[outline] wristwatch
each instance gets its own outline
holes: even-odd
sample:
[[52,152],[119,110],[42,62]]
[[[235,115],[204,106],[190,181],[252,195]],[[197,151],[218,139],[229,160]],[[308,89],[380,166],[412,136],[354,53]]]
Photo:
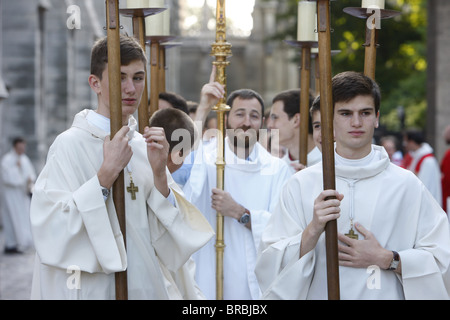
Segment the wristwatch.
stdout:
[[110,190],[102,186],[101,187],[102,193],[104,200],[105,201],[106,201],[110,193]]
[[389,267],[387,270],[393,270],[397,269],[398,265],[399,265],[400,259],[399,255],[396,251],[392,251],[393,255],[393,258]]
[[244,213],[238,221],[240,221],[238,222],[244,225],[247,224],[250,220],[250,211],[247,209],[245,209]]

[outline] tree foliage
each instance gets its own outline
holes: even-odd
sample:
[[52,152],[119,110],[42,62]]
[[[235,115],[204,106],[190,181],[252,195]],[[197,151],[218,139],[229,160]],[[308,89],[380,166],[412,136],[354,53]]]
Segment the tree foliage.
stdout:
[[[389,130],[397,132],[400,128],[400,123],[397,113],[397,106],[403,106],[406,112],[406,126],[424,127],[426,114],[426,27],[427,29],[426,0],[386,0],[386,9],[400,11],[401,15],[391,19],[382,20],[378,40],[379,46],[377,50],[376,79],[382,89],[381,123]],[[333,31],[331,35],[331,49],[340,51],[340,53],[332,57],[332,68],[333,74],[348,70],[363,72],[365,51],[362,45],[365,41],[365,25],[366,21],[346,14],[343,9],[347,7],[361,7],[361,0],[339,0],[331,2],[331,27]],[[279,39],[296,38],[297,22],[297,0],[281,0],[276,20],[280,22],[275,38]]]

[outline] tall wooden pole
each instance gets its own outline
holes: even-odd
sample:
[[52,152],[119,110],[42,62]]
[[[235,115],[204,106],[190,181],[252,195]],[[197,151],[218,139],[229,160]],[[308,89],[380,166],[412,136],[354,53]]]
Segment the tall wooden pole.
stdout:
[[[224,85],[226,91],[226,74],[225,69],[229,63],[226,59],[231,56],[231,44],[226,42],[226,28],[225,5],[225,0],[217,0],[216,15],[216,41],[212,45],[211,55],[216,59],[213,63],[216,67],[216,81]],[[224,144],[225,132],[225,112],[230,110],[230,107],[226,105],[226,92],[224,96],[213,108],[217,113],[218,128],[217,149],[216,169],[217,185],[218,189],[224,190],[225,148]],[[216,300],[223,300],[223,261],[225,245],[224,238],[224,216],[219,212],[217,212],[216,221],[216,242],[215,246],[216,250]]]
[[347,7],[343,11],[355,17],[365,19],[366,21],[366,39],[363,45],[365,48],[364,74],[375,81],[376,59],[376,53],[378,45],[378,34],[381,27],[381,19],[390,19],[402,13],[397,11],[374,7],[365,8],[355,7]]
[[[119,0],[106,0],[106,16],[107,36],[108,58],[108,72],[109,90],[110,110],[111,140],[122,126],[121,82],[120,35],[119,31],[120,27],[119,14]],[[121,231],[126,246],[126,224],[124,191],[124,173],[122,171],[114,183],[112,191],[114,203]],[[128,300],[127,275],[127,271],[115,273],[115,278],[116,300]]]
[[318,50],[316,51],[318,52],[313,54],[315,62],[314,64],[315,70],[315,94],[316,96],[320,94],[320,77],[319,60],[318,56],[319,56]]
[[366,21],[373,24],[371,28],[366,25],[366,43],[364,44],[365,48],[364,74],[375,81],[376,58],[378,30],[375,26],[375,20],[370,21]]
[[[321,119],[322,141],[323,173],[323,182],[324,190],[331,189],[335,190],[335,174],[334,151],[333,118],[333,106],[331,76],[331,55],[330,32],[330,0],[317,0],[318,24],[319,59],[320,81],[320,99]],[[326,246],[328,298],[332,300],[340,300],[339,277],[338,246],[337,235],[337,223],[335,219],[327,223],[325,228]]]
[[299,161],[302,164],[306,166],[307,164],[308,145],[309,109],[309,96],[310,84],[311,62],[311,46],[307,45],[302,46],[301,65],[301,81],[300,104],[300,118]]
[[165,92],[166,90],[166,48],[163,43],[160,45],[159,52],[159,70],[158,74],[159,80],[159,85],[158,83],[160,93],[161,92]]
[[150,77],[151,75],[150,83],[151,81],[150,88],[150,116],[152,116],[154,112],[158,110],[159,98],[159,91],[160,93],[159,84],[159,58],[160,44],[158,40],[150,41],[150,64],[151,72]]
[[[148,86],[147,77],[145,77],[145,85],[141,100],[138,109],[138,116],[139,132],[142,133],[144,132],[144,128],[148,125],[149,116],[148,97]],[[134,36],[139,42],[145,53],[146,47],[145,22],[145,18],[143,14],[141,15],[132,17],[133,31]]]

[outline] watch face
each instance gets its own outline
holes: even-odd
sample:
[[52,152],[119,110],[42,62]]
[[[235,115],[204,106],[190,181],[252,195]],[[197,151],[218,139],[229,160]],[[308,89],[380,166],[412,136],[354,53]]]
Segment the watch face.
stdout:
[[395,269],[398,267],[399,261],[395,261],[395,260],[391,262],[390,268]]
[[102,188],[102,192],[103,196],[108,197],[109,195],[109,190],[105,188]]
[[247,224],[248,223],[250,219],[250,215],[246,213],[241,217],[240,222],[240,223],[245,224]]

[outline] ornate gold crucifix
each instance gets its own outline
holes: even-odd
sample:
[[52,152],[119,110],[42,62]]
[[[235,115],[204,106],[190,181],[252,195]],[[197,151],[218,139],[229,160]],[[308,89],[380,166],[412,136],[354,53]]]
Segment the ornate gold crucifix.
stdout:
[[351,218],[351,227],[348,233],[344,235],[352,239],[358,240],[358,234],[356,234],[353,228],[354,224],[353,225],[353,221]]
[[130,175],[130,184],[127,188],[127,192],[131,193],[131,198],[132,200],[136,200],[136,192],[140,191],[139,190],[137,186],[135,186],[133,181]]

